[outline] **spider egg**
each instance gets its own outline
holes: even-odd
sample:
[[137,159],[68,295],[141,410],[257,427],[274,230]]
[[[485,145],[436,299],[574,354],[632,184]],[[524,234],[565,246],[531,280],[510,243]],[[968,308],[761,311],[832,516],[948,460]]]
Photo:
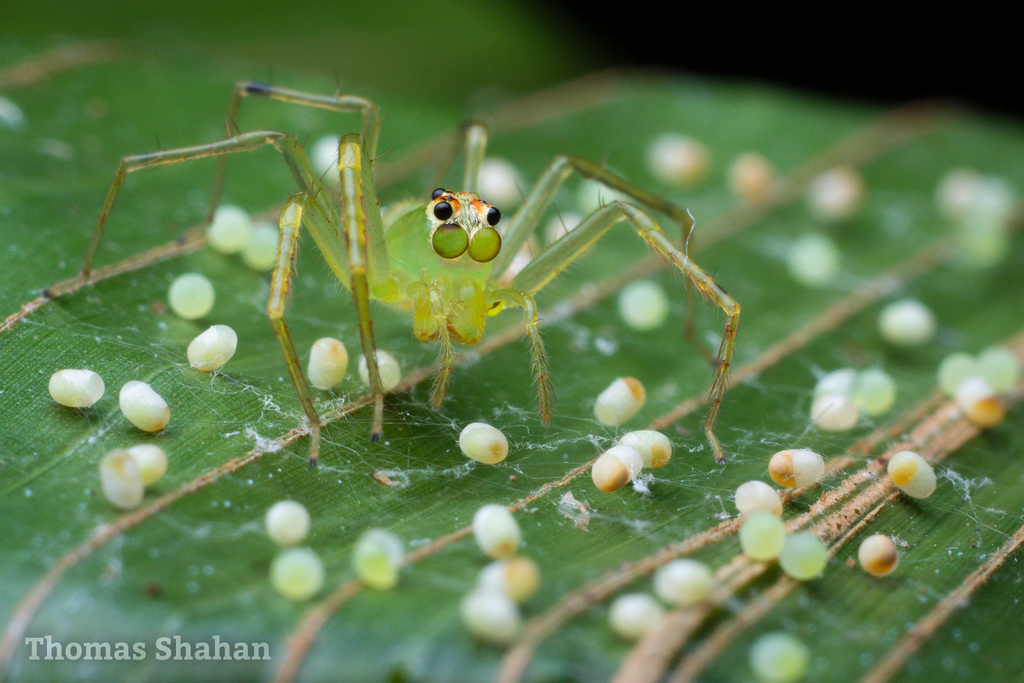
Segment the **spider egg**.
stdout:
[[967,418],[974,424],[983,428],[991,427],[999,423],[1005,415],[1005,408],[986,380],[980,377],[968,377],[956,389],[955,400],[958,406]]
[[808,186],[806,198],[808,209],[812,216],[821,221],[836,222],[850,218],[859,208],[863,200],[864,190],[863,182],[857,172],[849,167],[839,167],[818,175]]
[[814,397],[811,407],[811,419],[817,427],[829,431],[847,431],[856,425],[859,415],[856,404],[849,396],[840,394],[820,394]]
[[978,191],[983,181],[982,176],[972,169],[962,168],[949,171],[944,175],[936,189],[935,198],[939,209],[945,218],[952,220],[957,220],[965,218],[973,208]]
[[781,551],[786,535],[785,527],[780,518],[769,512],[753,512],[741,525],[738,535],[741,548],[750,558],[760,561],[769,561],[775,559]]
[[23,110],[13,101],[5,97],[0,96],[0,122],[13,130],[19,128],[25,123],[25,116]]
[[858,560],[864,571],[874,576],[886,576],[895,570],[899,561],[898,551],[894,542],[889,536],[874,534],[864,539],[858,549]]
[[947,396],[954,397],[957,389],[968,377],[979,375],[976,359],[968,354],[964,353],[954,353],[945,357],[941,362],[938,369],[937,380],[940,387]]
[[630,377],[620,378],[613,381],[610,386],[600,393],[595,402],[594,411],[595,416],[599,423],[609,426],[620,426],[636,415],[643,406],[646,396],[643,385],[637,379]]
[[893,345],[907,347],[921,346],[929,341],[934,337],[937,327],[935,317],[931,310],[919,301],[909,299],[894,302],[889,304],[882,309],[879,316],[878,324],[881,335],[885,340]]
[[335,186],[340,185],[340,172],[338,167],[340,139],[337,135],[327,135],[317,140],[312,148],[311,161],[314,168],[326,182]]
[[468,425],[460,432],[459,443],[460,448],[467,457],[485,464],[495,464],[504,460],[507,456],[509,448],[507,439],[501,431],[490,425],[483,423],[475,422]]
[[772,479],[778,484],[785,487],[804,487],[815,483],[823,478],[825,470],[823,459],[821,455],[809,449],[786,449],[778,452],[771,457],[769,464],[769,473]]
[[810,532],[800,532],[787,536],[784,541],[779,556],[779,563],[785,573],[798,580],[807,580],[818,576],[825,568],[827,564],[827,550],[823,542]]
[[911,451],[900,451],[892,456],[887,467],[887,473],[893,483],[910,496],[916,498],[927,498],[933,493],[936,487],[936,479],[933,467],[919,455]]
[[169,305],[176,315],[187,320],[192,320],[200,318],[206,315],[211,311],[214,304],[215,296],[213,285],[206,277],[196,273],[189,273],[178,277],[170,285],[168,297]]
[[757,480],[752,480],[741,485],[736,489],[734,501],[738,511],[747,517],[756,512],[767,512],[777,517],[781,517],[783,509],[783,504],[777,492],[765,482]]
[[187,356],[192,367],[203,372],[209,372],[220,369],[235,353],[237,346],[237,335],[231,327],[224,325],[214,325],[196,337],[189,345],[187,349]]
[[521,628],[521,618],[518,607],[507,595],[497,591],[485,589],[476,589],[468,594],[460,604],[460,616],[465,627],[473,636],[482,641],[497,645],[506,645],[513,641]]
[[749,655],[750,667],[759,683],[794,683],[804,677],[810,665],[810,650],[798,639],[783,632],[774,632],[761,637],[752,646]]
[[308,548],[292,548],[281,551],[272,561],[270,574],[271,584],[281,595],[293,601],[307,600],[317,594],[323,587],[325,575],[322,561],[314,551]]
[[482,570],[478,578],[478,587],[486,590],[499,592],[505,595],[517,603],[522,603],[529,599],[538,589],[540,582],[540,571],[535,562],[527,557],[518,556],[503,560],[499,560],[491,563]]
[[156,482],[166,473],[168,466],[168,460],[165,451],[158,446],[151,444],[141,444],[128,448],[127,452],[134,458],[144,485],[148,486]]
[[518,550],[521,544],[521,533],[518,524],[511,513],[503,506],[495,504],[488,504],[478,509],[474,516],[472,527],[473,533],[478,545],[485,554],[494,559],[504,559],[513,556]]
[[357,542],[353,550],[352,565],[356,576],[367,586],[381,590],[391,589],[397,584],[403,560],[403,549],[401,540],[392,533],[380,528],[373,528],[366,531]]
[[689,559],[678,559],[670,562],[658,569],[653,577],[654,593],[665,602],[676,607],[689,607],[700,604],[708,600],[714,586],[714,577],[710,569],[703,563]]
[[[392,355],[385,351],[377,350],[376,357],[379,373],[384,393],[390,392],[398,385],[401,378],[401,369],[399,363]],[[359,375],[365,385],[370,386],[369,374],[365,357],[361,355],[359,363]]]
[[56,372],[50,377],[48,387],[51,397],[61,405],[73,408],[82,408],[91,407],[104,395],[105,385],[101,377],[96,373],[90,370],[78,369],[63,369]]
[[136,461],[128,451],[123,449],[117,449],[106,454],[100,462],[99,467],[101,485],[104,495],[111,504],[122,509],[131,509],[137,507],[143,500],[144,484]]
[[662,183],[678,186],[689,186],[702,181],[706,175],[710,165],[710,156],[706,147],[689,137],[672,133],[666,133],[653,140],[648,149],[647,156],[647,166],[652,175]]
[[642,637],[654,628],[664,615],[664,608],[650,595],[643,593],[633,593],[622,595],[615,599],[611,605],[609,612],[609,625],[618,636],[628,640],[635,641]]
[[746,204],[753,206],[757,206],[765,204],[771,199],[774,192],[775,178],[775,172],[769,161],[761,155],[755,152],[747,152],[736,158],[729,167],[728,174],[728,180],[731,191]]
[[993,346],[982,351],[979,355],[977,361],[978,374],[988,383],[994,392],[1001,394],[1008,392],[1013,389],[1020,379],[1021,371],[1021,365],[1016,356],[1006,349],[999,346]]
[[[318,389],[327,391],[339,384],[345,375],[348,363],[348,354],[346,348],[342,342],[334,338],[320,338],[312,345],[307,370],[307,377],[311,385]],[[381,366],[381,378],[384,383],[384,372]],[[365,365],[365,359],[362,359],[361,372]],[[378,361],[381,353],[378,352]],[[368,383],[368,374],[365,380]]]
[[121,411],[130,422],[143,431],[154,432],[163,429],[169,421],[170,411],[166,401],[155,392],[149,384],[139,381],[129,381],[122,388],[119,395],[119,403]]
[[643,467],[654,468],[661,467],[668,463],[672,455],[672,444],[664,434],[654,430],[638,430],[624,434],[615,444],[634,448],[641,455]]
[[859,373],[854,386],[853,397],[854,402],[869,416],[879,416],[889,411],[895,403],[896,397],[896,385],[890,376],[883,370],[876,368],[869,368]]
[[221,205],[216,209],[211,223],[206,230],[206,236],[210,246],[216,250],[226,254],[236,253],[243,250],[248,242],[252,232],[252,222],[248,213],[239,207],[231,205]]
[[304,540],[308,533],[310,525],[310,515],[304,506],[296,501],[282,500],[271,506],[267,511],[265,517],[265,525],[267,533],[271,540],[279,545],[286,546],[296,545]]
[[618,299],[618,310],[623,320],[629,327],[641,331],[652,330],[662,325],[668,316],[669,310],[669,303],[668,298],[661,286],[650,280],[640,280],[627,285],[620,293]]
[[814,395],[829,394],[852,395],[857,378],[857,374],[855,370],[851,368],[843,368],[828,373],[821,377],[816,384],[814,391]]
[[799,283],[811,287],[824,287],[834,280],[839,271],[841,255],[839,249],[829,237],[818,233],[812,233],[801,236],[790,245],[786,257],[787,266],[791,276]]
[[267,272],[273,269],[278,257],[279,244],[281,235],[280,229],[271,223],[263,221],[254,224],[251,235],[242,251],[242,260],[248,267],[261,272]]
[[611,492],[617,490],[635,478],[640,472],[643,466],[643,457],[637,449],[626,445],[617,445],[604,452],[597,460],[592,467],[592,480],[598,489],[605,492]]

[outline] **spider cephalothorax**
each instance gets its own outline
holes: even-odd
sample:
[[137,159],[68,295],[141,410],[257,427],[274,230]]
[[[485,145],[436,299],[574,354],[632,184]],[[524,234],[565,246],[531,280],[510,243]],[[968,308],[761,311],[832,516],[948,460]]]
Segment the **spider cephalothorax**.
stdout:
[[499,253],[501,246],[501,237],[495,228],[501,217],[500,211],[472,193],[451,191],[440,188],[432,192],[432,200],[427,207],[427,216],[431,223],[431,246],[438,255],[447,259],[455,259],[468,252],[471,259],[481,263],[493,260]]

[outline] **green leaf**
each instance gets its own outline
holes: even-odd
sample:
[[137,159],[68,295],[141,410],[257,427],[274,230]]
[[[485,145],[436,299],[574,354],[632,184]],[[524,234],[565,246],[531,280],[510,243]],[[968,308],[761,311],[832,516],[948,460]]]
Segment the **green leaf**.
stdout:
[[[525,672],[527,680],[606,680],[631,651],[606,625],[611,586],[649,591],[651,569],[674,554],[688,554],[719,570],[734,562],[740,547],[728,528],[736,485],[766,476],[767,460],[779,448],[804,447],[854,461],[791,501],[784,516],[845,531],[869,515],[817,580],[788,587],[775,565],[740,585],[667,663],[691,665],[709,651],[705,680],[750,680],[746,651],[760,634],[782,629],[800,637],[814,653],[807,680],[859,680],[1021,529],[1022,411],[1014,406],[1003,423],[958,445],[957,436],[924,434],[920,449],[954,444],[938,465],[939,487],[927,500],[870,498],[869,483],[844,485],[921,419],[907,414],[934,394],[937,363],[951,351],[975,352],[1020,333],[1024,248],[1014,233],[1008,258],[986,270],[966,268],[941,248],[954,228],[935,207],[934,188],[951,167],[971,167],[1020,187],[1024,138],[1014,124],[925,109],[879,120],[880,111],[757,87],[665,78],[596,79],[541,99],[492,103],[476,114],[493,124],[489,155],[511,160],[529,185],[556,153],[598,160],[636,184],[687,206],[698,220],[691,255],[744,307],[732,377],[716,426],[730,463],[715,467],[699,421],[712,370],[683,334],[686,309],[682,278],[657,268],[646,246],[626,227],[617,227],[538,296],[557,400],[551,425],[542,425],[535,412],[528,346],[519,337],[516,311],[494,317],[481,349],[467,349],[440,410],[429,407],[429,380],[387,398],[383,442],[369,443],[370,408],[346,411],[323,429],[320,468],[307,468],[303,415],[265,312],[269,277],[208,249],[185,249],[47,301],[42,292],[78,272],[107,186],[122,155],[218,140],[232,80],[253,75],[233,62],[185,57],[86,65],[4,93],[26,113],[24,128],[0,128],[0,217],[6,239],[0,285],[0,367],[0,514],[10,525],[3,542],[0,612],[15,651],[4,672],[12,679],[269,679],[285,664],[291,636],[302,680],[490,680],[503,665],[503,650],[474,642],[459,622],[458,605],[487,561],[464,530],[483,503],[516,505],[527,554],[541,566],[542,587],[522,609],[536,646]],[[910,656],[904,680],[1013,679],[1024,663],[1008,633],[1021,626],[1018,564],[1012,555]],[[215,165],[199,161],[133,174],[121,192],[99,251],[101,267],[161,248],[204,217]],[[425,100],[406,92],[345,83],[346,90],[374,97],[385,113],[380,168],[384,201],[428,196],[434,160],[443,157],[465,112],[461,99]],[[859,213],[833,226],[814,221],[796,189],[763,215],[737,209],[725,180],[730,160],[750,149],[762,153],[793,183],[836,163],[857,164],[868,191]],[[282,498],[301,501],[313,517],[309,543],[327,566],[326,589],[309,604],[291,604],[271,588],[267,574],[276,550],[261,526],[266,508]],[[356,355],[358,335],[351,297],[332,278],[311,240],[303,239],[287,321],[302,356],[319,336],[339,336]],[[842,434],[815,430],[807,417],[816,375],[839,367],[884,367],[898,382],[893,411]],[[672,439],[676,455],[647,482],[651,493],[596,491],[584,466],[626,430],[654,422]],[[169,474],[149,490],[140,513],[122,515],[104,501],[96,465],[107,451],[136,443],[158,443],[170,454]],[[271,150],[231,158],[224,200],[271,216],[293,189],[287,170]],[[393,592],[362,590],[350,582],[349,555],[358,536],[372,526],[401,535],[413,557]],[[647,146],[663,131],[690,134],[709,148],[713,164],[706,181],[688,190],[665,187],[646,168]],[[896,350],[880,340],[875,319],[885,300],[916,297],[933,309],[941,326],[934,342],[914,350]],[[811,289],[795,282],[783,264],[787,244],[809,231],[826,231],[842,250],[841,273],[829,286]],[[630,330],[619,318],[614,294],[644,265],[672,301],[669,320],[655,331]],[[240,116],[240,127],[297,131],[303,141],[356,128],[353,118],[257,102]],[[171,404],[171,425],[155,436],[136,431],[118,411],[116,395],[125,381],[147,380]],[[407,372],[432,365],[436,352],[411,337],[408,316],[379,305],[372,310],[378,346],[399,356]],[[617,376],[638,377],[648,396],[641,413],[622,429],[599,426],[592,416],[594,398]],[[47,396],[48,377],[64,367],[93,369],[105,379],[108,394],[91,410],[64,410]],[[239,335],[239,351],[220,374],[205,376],[188,367],[185,346],[210,324],[230,324]],[[198,322],[182,321],[165,308],[167,287],[176,275],[203,272],[218,290],[214,312]],[[184,642],[268,643],[270,661],[160,660],[162,637]],[[486,420],[509,436],[510,457],[497,467],[468,463],[456,445],[462,426]],[[849,565],[861,537],[876,532],[899,537],[902,560],[896,574],[878,581]],[[72,660],[69,643],[142,643],[147,658],[128,662]],[[722,315],[698,301],[695,319],[699,343],[714,349],[721,337]],[[317,393],[322,414],[365,394],[352,372],[335,394]],[[317,92],[333,89],[320,77],[279,71],[276,83]],[[25,638],[47,638],[65,648],[66,659],[35,659]],[[873,501],[864,508],[815,511],[815,500],[843,495]],[[838,317],[773,357],[773,345],[829,314]],[[575,179],[556,196],[559,214],[577,211]],[[857,439],[895,424],[894,432],[862,451]],[[566,493],[588,506],[589,524],[578,524]],[[426,165],[405,153],[430,140]],[[319,607],[326,618],[318,629],[307,611]],[[584,587],[581,604],[559,602]]]

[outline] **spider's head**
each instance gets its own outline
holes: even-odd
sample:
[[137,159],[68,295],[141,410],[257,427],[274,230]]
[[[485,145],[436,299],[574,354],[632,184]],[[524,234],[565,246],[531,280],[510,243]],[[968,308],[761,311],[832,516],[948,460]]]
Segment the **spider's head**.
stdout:
[[433,251],[445,259],[455,259],[467,252],[473,260],[481,263],[493,260],[499,253],[501,246],[501,238],[495,227],[502,217],[499,211],[473,193],[451,191],[440,188],[432,192],[432,199],[427,208],[427,217],[431,224],[430,240]]

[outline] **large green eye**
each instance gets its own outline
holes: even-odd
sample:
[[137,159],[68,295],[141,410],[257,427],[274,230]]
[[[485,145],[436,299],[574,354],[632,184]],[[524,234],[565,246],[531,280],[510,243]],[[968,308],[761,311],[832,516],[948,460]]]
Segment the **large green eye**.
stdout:
[[431,238],[433,250],[440,256],[447,259],[453,259],[459,257],[466,251],[469,240],[467,233],[458,224],[445,224],[435,230]]
[[501,239],[499,234],[493,227],[486,227],[477,231],[474,235],[469,247],[469,253],[472,259],[478,262],[487,262],[493,260],[499,253],[501,246]]

